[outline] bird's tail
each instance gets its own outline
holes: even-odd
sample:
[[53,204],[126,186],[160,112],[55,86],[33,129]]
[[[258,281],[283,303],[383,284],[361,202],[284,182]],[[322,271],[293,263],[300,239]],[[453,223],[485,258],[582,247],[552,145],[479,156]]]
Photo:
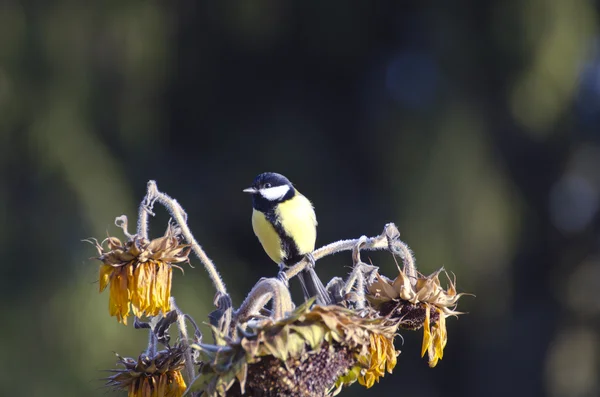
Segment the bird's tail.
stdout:
[[297,276],[300,282],[305,300],[309,299],[316,296],[316,303],[320,305],[327,305],[331,304],[332,300],[331,296],[322,283],[315,271],[313,267],[309,267],[300,272]]

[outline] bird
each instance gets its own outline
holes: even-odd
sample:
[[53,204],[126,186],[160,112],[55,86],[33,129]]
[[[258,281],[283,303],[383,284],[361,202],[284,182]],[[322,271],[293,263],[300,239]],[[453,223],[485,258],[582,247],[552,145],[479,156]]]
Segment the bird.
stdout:
[[312,256],[315,246],[317,221],[316,216],[312,203],[293,186],[289,179],[280,174],[272,172],[265,172],[256,176],[251,186],[242,191],[252,195],[253,210],[252,215],[252,226],[254,232],[270,259],[279,265],[281,270],[291,266],[307,257],[311,265],[298,274],[305,300],[316,296],[318,304],[327,304],[331,303],[331,298],[314,270],[314,260]]

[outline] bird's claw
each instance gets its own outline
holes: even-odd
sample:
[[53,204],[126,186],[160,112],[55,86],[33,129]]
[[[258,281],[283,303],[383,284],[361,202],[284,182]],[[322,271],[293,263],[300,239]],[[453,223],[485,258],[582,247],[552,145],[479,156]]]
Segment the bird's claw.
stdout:
[[305,256],[308,262],[307,269],[314,269],[315,265],[316,265],[316,261],[312,253],[309,253],[305,255]]
[[281,269],[278,274],[277,277],[277,279],[281,281],[286,287],[287,288],[289,288],[289,278],[286,273],[283,269]]

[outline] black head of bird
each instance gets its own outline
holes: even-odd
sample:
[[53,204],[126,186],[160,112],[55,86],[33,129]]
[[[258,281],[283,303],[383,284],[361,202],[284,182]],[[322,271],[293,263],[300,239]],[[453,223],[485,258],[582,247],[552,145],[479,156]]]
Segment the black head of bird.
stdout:
[[291,182],[284,176],[277,173],[267,172],[259,175],[255,178],[252,184],[249,188],[242,190],[253,195],[253,207],[258,210],[265,212],[271,209],[279,203],[290,199],[294,196],[296,192]]

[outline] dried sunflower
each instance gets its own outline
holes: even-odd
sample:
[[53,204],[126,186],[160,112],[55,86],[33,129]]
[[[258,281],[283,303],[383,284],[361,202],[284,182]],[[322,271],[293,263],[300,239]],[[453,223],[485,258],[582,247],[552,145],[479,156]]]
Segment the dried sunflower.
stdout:
[[180,370],[184,367],[183,351],[181,347],[176,347],[166,350],[160,351],[151,357],[145,354],[140,355],[138,359],[128,358],[124,358],[118,355],[119,363],[125,368],[110,371],[116,373],[107,379],[107,386],[116,389],[124,389],[128,391],[128,397],[181,397],[186,389],[186,385]]
[[393,349],[393,340],[397,326],[380,317],[364,317],[353,311],[336,306],[311,306],[311,300],[298,308],[286,318],[276,321],[268,319],[253,327],[247,327],[236,341],[218,337],[216,345],[191,345],[198,350],[202,363],[199,379],[194,386],[194,390],[202,390],[209,396],[259,395],[264,396],[307,396],[335,394],[344,386],[356,381],[369,387],[383,375],[383,369],[392,370],[395,365],[397,352]]
[[395,280],[390,280],[378,274],[373,282],[368,286],[366,297],[372,306],[384,316],[399,319],[399,326],[408,329],[415,330],[424,327],[424,333],[422,349],[422,356],[428,351],[429,363],[430,367],[436,366],[439,359],[443,358],[443,351],[447,342],[446,317],[451,316],[457,316],[464,313],[455,310],[458,300],[465,293],[457,294],[456,287],[456,279],[452,280],[446,273],[449,285],[447,289],[442,288],[439,279],[441,269],[427,277],[419,275],[415,280],[411,280],[400,268],[399,273]]
[[187,262],[191,247],[180,243],[173,227],[169,226],[164,236],[150,241],[139,236],[135,236],[124,244],[118,239],[112,236],[106,239],[108,251],[96,242],[96,246],[100,255],[98,259],[104,263],[100,266],[99,279],[99,288],[101,292],[110,284],[109,311],[111,316],[116,316],[118,321],[126,324],[131,309],[134,315],[139,317],[143,315],[152,316],[168,312],[170,308],[169,300],[171,292],[172,270],[176,263]]

